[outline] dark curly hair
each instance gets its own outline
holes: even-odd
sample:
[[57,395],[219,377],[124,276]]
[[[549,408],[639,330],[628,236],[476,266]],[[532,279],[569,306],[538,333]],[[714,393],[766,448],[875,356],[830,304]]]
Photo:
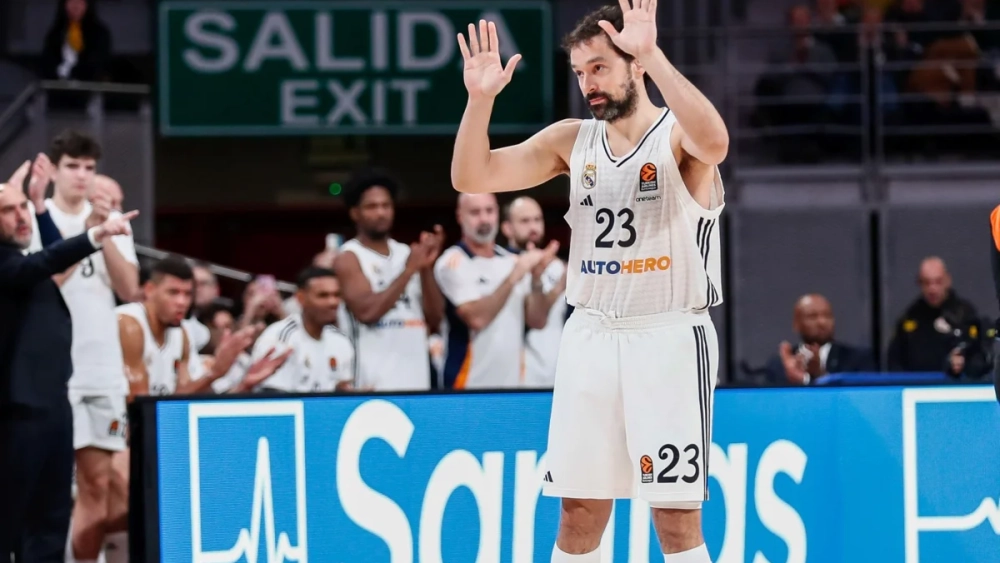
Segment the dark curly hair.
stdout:
[[391,199],[395,202],[402,187],[401,183],[388,171],[377,168],[368,168],[356,172],[347,180],[343,192],[343,200],[349,208],[358,207],[365,192],[374,187],[383,187],[389,192]]

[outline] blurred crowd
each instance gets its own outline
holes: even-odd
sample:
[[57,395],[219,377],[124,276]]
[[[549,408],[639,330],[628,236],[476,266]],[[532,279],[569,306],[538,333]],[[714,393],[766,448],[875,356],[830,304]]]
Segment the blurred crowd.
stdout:
[[955,130],[953,135],[931,141],[924,135],[906,135],[905,126],[971,127],[978,131],[992,130],[1000,115],[995,95],[1000,89],[1000,6],[990,0],[815,0],[794,5],[787,11],[788,39],[775,44],[769,57],[770,68],[758,79],[755,92],[759,103],[753,122],[759,127],[772,127],[813,125],[832,134],[797,138],[780,146],[786,159],[815,161],[828,156],[856,152],[859,146],[845,146],[843,135],[835,132],[834,126],[874,127],[877,122],[888,136],[887,149],[919,150],[957,142],[962,151],[970,144],[966,131]]

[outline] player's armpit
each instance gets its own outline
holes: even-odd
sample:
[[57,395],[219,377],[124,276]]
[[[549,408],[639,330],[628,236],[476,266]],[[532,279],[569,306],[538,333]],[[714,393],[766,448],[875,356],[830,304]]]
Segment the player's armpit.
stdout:
[[703,162],[684,148],[685,133],[678,123],[671,134],[671,148],[682,179],[692,198],[705,209],[711,209],[711,197],[718,174],[718,169],[716,165]]
[[138,321],[129,315],[118,315],[119,335],[123,356],[125,375],[129,383],[130,393],[129,401],[135,396],[149,395],[148,373],[143,359],[144,347],[144,333]]
[[569,159],[580,128],[581,119],[566,119],[548,126],[523,142],[515,145],[491,150],[485,169],[468,167],[455,162],[452,168],[452,182],[457,191],[465,193],[493,193],[523,190],[537,186],[561,174],[569,172]]

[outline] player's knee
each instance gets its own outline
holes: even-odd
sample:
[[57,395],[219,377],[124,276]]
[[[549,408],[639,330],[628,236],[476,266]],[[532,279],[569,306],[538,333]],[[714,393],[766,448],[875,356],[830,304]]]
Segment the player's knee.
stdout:
[[675,551],[681,551],[695,547],[703,543],[701,527],[701,510],[697,509],[677,508],[657,508],[652,508],[653,524],[662,547],[666,550]]
[[78,501],[87,504],[99,504],[105,507],[108,501],[111,487],[111,481],[110,474],[106,472],[100,473],[92,473],[86,474],[79,471],[77,476],[78,492]]
[[613,501],[609,500],[574,499],[563,499],[560,523],[560,536],[582,539],[595,539],[595,549],[607,524],[613,507]]

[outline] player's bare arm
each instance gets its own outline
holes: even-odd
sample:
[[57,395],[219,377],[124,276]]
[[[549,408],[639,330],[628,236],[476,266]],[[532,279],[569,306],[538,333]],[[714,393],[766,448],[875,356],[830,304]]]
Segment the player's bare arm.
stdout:
[[499,42],[495,24],[480,20],[478,31],[473,23],[469,25],[468,40],[461,33],[457,37],[464,61],[464,81],[469,94],[468,103],[457,133],[451,171],[453,185],[457,191],[465,193],[492,193],[522,190],[539,185],[569,170],[569,157],[580,126],[580,120],[568,119],[549,126],[522,143],[508,147],[491,150],[488,129],[495,98],[511,80],[520,55],[513,55],[504,68],[499,57]]
[[710,100],[676,69],[656,44],[656,0],[631,0],[636,6],[631,8],[629,0],[619,0],[623,13],[624,25],[621,32],[617,32],[610,22],[601,22],[601,26],[616,46],[633,56],[659,89],[667,105],[675,115],[678,124],[671,139],[673,150],[687,186],[696,200],[707,199],[717,165],[723,162],[728,153],[729,135],[723,119]]
[[419,271],[411,248],[411,255],[406,264],[404,272],[382,291],[375,292],[362,270],[356,255],[352,252],[342,252],[335,261],[334,269],[340,282],[343,300],[348,309],[357,320],[365,324],[374,324],[393,308],[404,292],[411,277]]
[[541,260],[542,252],[537,250],[529,250],[520,254],[513,270],[509,275],[491,295],[463,304],[456,308],[456,313],[468,327],[470,330],[477,331],[484,329],[493,321],[506,304],[514,288],[537,264]]
[[108,271],[112,289],[119,299],[125,302],[133,302],[139,290],[139,274],[137,265],[128,261],[114,243],[110,241],[104,245],[102,251]]
[[[545,328],[550,310],[555,301],[554,291],[547,294],[544,290],[542,279],[545,270],[556,257],[560,244],[556,241],[551,241],[540,253],[540,257],[532,272],[531,291],[525,301],[525,324],[531,329],[539,330]],[[529,251],[533,250],[529,242]]]
[[118,315],[119,333],[120,342],[122,349],[125,372],[129,385],[129,402],[137,396],[149,395],[149,386],[148,373],[143,359],[144,347],[144,332],[138,321],[133,317],[126,315]]
[[176,367],[176,387],[175,394],[182,395],[186,395],[203,393],[210,388],[213,379],[209,377],[203,377],[197,380],[192,381],[189,368],[190,352],[190,344],[188,338],[187,331],[181,328],[183,336],[183,349],[182,356],[179,363]]
[[434,233],[422,233],[420,243],[424,247],[426,264],[420,271],[421,292],[423,301],[422,306],[428,333],[435,333],[440,326],[444,316],[445,303],[443,295],[434,276],[434,265],[441,253],[444,241],[444,231],[440,225],[435,225]]
[[290,347],[282,353],[277,353],[275,348],[271,348],[264,357],[252,364],[244,377],[229,393],[234,394],[250,393],[259,385],[271,377],[276,371],[282,367],[293,351]]

